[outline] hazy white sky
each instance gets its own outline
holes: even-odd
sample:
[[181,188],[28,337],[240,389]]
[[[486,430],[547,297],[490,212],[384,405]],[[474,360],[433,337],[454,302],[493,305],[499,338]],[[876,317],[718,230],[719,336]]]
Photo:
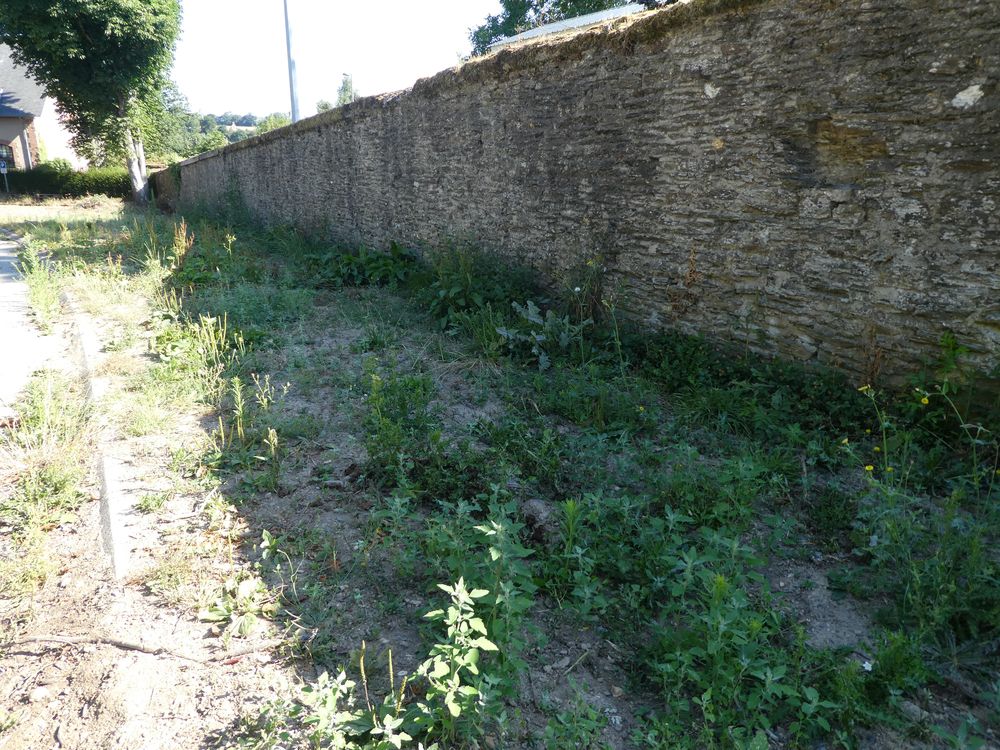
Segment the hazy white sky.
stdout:
[[[468,32],[501,7],[498,0],[289,0],[298,75],[300,108],[304,116],[314,113],[318,99],[334,100],[344,72],[352,74],[356,88],[365,96],[405,88],[418,79],[456,64],[460,55],[469,54]],[[218,114],[228,111],[259,114],[290,110],[282,0],[182,0],[183,26],[172,74],[194,111]]]

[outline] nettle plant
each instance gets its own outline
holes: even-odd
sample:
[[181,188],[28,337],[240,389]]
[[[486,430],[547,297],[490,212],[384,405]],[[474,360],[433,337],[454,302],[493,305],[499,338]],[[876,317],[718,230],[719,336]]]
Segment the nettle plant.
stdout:
[[446,625],[446,636],[431,648],[429,655],[413,676],[405,676],[397,686],[391,652],[388,656],[389,690],[380,703],[372,699],[373,690],[365,666],[366,647],[363,642],[359,662],[361,687],[342,670],[333,679],[325,672],[314,683],[303,688],[301,696],[291,705],[280,700],[267,705],[242,737],[243,746],[258,747],[311,748],[319,747],[358,750],[436,750],[454,746],[461,737],[475,730],[483,720],[489,681],[479,670],[481,652],[497,652],[498,648],[487,636],[486,624],[475,612],[476,603],[489,595],[484,589],[469,589],[461,578],[453,585],[439,584],[439,588],[449,595],[450,606],[427,613],[426,618]]

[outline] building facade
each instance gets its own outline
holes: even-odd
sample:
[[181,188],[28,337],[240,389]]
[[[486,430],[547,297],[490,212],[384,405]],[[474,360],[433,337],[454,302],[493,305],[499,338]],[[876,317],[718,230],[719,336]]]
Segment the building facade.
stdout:
[[78,169],[86,167],[86,161],[78,156],[71,146],[71,135],[62,123],[55,101],[45,95],[44,89],[22,68],[14,63],[10,49],[4,45],[0,45],[0,160],[4,160],[11,169],[28,170],[42,162],[57,159],[65,159]]

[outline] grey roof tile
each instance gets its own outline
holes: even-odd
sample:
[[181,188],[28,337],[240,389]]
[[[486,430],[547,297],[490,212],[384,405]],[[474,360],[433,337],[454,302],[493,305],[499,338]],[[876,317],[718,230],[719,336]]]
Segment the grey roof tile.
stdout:
[[5,45],[0,44],[0,117],[23,117],[39,116],[42,112],[45,96],[43,88],[29,76],[23,68],[16,66],[11,58],[11,50]]

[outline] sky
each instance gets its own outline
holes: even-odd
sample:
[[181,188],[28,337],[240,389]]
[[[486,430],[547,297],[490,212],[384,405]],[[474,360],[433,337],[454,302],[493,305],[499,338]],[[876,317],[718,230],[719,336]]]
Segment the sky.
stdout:
[[[334,101],[344,73],[352,75],[355,88],[364,96],[407,88],[418,79],[455,65],[470,52],[469,30],[500,10],[499,0],[351,0],[288,0],[297,70],[301,116],[314,115],[319,99]],[[290,111],[283,0],[182,0],[182,33],[177,45],[173,76],[194,112],[221,114],[225,112],[264,114]]]

